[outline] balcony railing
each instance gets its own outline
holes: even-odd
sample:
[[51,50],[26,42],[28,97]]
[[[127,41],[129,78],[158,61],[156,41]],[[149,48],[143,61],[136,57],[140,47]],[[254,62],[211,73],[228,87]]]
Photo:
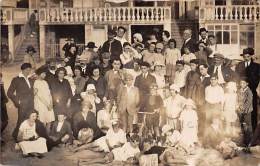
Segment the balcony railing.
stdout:
[[110,8],[46,8],[40,9],[40,16],[39,18],[40,24],[62,24],[85,23],[94,23],[103,24],[115,22],[126,23],[155,23],[169,21],[171,20],[171,7],[112,7]]
[[201,21],[212,20],[225,20],[244,21],[252,21],[252,22],[256,21],[260,21],[260,5],[243,5],[245,6],[239,5],[235,5],[231,6],[211,6],[213,7],[208,6],[200,9],[200,19]]
[[20,8],[2,8],[0,9],[1,15],[1,24],[5,25],[16,24],[25,24],[29,19],[28,9]]

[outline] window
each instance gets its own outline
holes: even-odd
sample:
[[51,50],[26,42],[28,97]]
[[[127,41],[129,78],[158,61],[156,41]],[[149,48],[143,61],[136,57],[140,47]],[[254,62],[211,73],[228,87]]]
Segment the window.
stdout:
[[241,48],[248,47],[254,47],[255,43],[255,32],[254,32],[255,30],[254,25],[240,25],[240,44]]
[[216,38],[217,44],[238,44],[238,25],[222,24],[218,24],[214,25],[207,25],[208,33],[210,35],[214,35]]

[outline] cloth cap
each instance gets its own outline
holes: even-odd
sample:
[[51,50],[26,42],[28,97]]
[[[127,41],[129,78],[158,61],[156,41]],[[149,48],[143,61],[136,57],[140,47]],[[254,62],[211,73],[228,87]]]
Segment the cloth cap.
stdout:
[[224,59],[224,55],[219,53],[215,53],[214,56],[214,58]]
[[32,65],[29,63],[23,63],[21,66],[21,70],[24,70],[28,68],[32,68]]
[[144,41],[143,40],[142,35],[140,33],[136,33],[132,36],[134,37],[140,42]]
[[163,126],[162,129],[162,135],[164,135],[169,131],[174,129],[169,125],[168,126],[167,124]]
[[179,93],[180,91],[180,87],[176,86],[178,85],[173,84],[170,86],[170,90],[174,90]]
[[95,85],[93,84],[88,84],[86,90],[96,90]]
[[159,61],[156,61],[154,65],[155,66],[165,66],[165,64]]
[[111,121],[112,125],[120,124],[119,123],[119,119],[112,119]]

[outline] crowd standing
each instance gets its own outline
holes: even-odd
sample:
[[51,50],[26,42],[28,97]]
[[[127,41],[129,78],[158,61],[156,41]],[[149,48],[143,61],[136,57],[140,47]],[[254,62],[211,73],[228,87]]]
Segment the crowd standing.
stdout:
[[32,57],[35,52],[33,46],[28,46],[20,74],[13,79],[6,95],[1,81],[1,117],[2,121],[1,130],[2,132],[8,123],[8,118],[5,106],[9,98],[18,110],[18,119],[13,134],[17,148],[22,150],[24,157],[33,156],[41,157],[55,146],[68,145],[73,152],[87,149],[107,153],[105,158],[89,161],[89,163],[99,162],[108,163],[114,160],[136,163],[142,154],[158,154],[160,164],[172,164],[182,159],[176,157],[176,149],[182,149],[184,154],[192,154],[200,147],[217,149],[223,153],[223,148],[228,147],[232,149],[226,157],[231,157],[241,146],[244,151],[249,151],[252,146],[259,145],[260,139],[259,133],[260,125],[257,121],[257,107],[259,96],[260,65],[254,62],[254,48],[247,48],[243,50],[243,61],[230,60],[219,53],[214,35],[209,35],[205,27],[199,30],[200,40],[196,41],[192,34],[192,29],[185,29],[183,35],[184,42],[182,46],[177,46],[173,35],[171,39],[169,31],[163,31],[160,38],[157,33],[150,33],[147,41],[143,41],[143,36],[139,33],[134,34],[132,44],[125,38],[126,28],[118,27],[117,31],[108,30],[108,40],[97,50],[94,42],[89,42],[83,52],[79,56],[74,39],[69,38],[63,48],[66,57],[57,59],[49,59],[46,64],[38,68]]

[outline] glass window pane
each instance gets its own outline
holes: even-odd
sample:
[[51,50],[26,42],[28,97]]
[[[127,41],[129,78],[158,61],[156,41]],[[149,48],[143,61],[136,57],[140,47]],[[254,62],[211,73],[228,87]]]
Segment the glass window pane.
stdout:
[[254,47],[254,40],[255,40],[254,36],[254,32],[248,32],[248,38],[247,39],[248,43],[248,47]]
[[216,38],[217,44],[222,44],[222,32],[221,31],[217,31],[216,34]]
[[215,30],[222,30],[222,26],[220,25],[215,25]]
[[230,30],[230,26],[228,25],[224,25],[223,28],[223,30]]
[[214,31],[208,31],[208,35],[214,35]]
[[238,42],[237,31],[232,31],[231,34],[231,44],[237,44]]
[[223,34],[223,44],[230,44],[230,33],[228,31],[224,31]]
[[212,25],[210,25],[206,27],[208,28],[206,29],[210,30],[214,30],[214,26]]
[[243,46],[247,46],[247,33],[245,32],[240,32],[240,45]]

